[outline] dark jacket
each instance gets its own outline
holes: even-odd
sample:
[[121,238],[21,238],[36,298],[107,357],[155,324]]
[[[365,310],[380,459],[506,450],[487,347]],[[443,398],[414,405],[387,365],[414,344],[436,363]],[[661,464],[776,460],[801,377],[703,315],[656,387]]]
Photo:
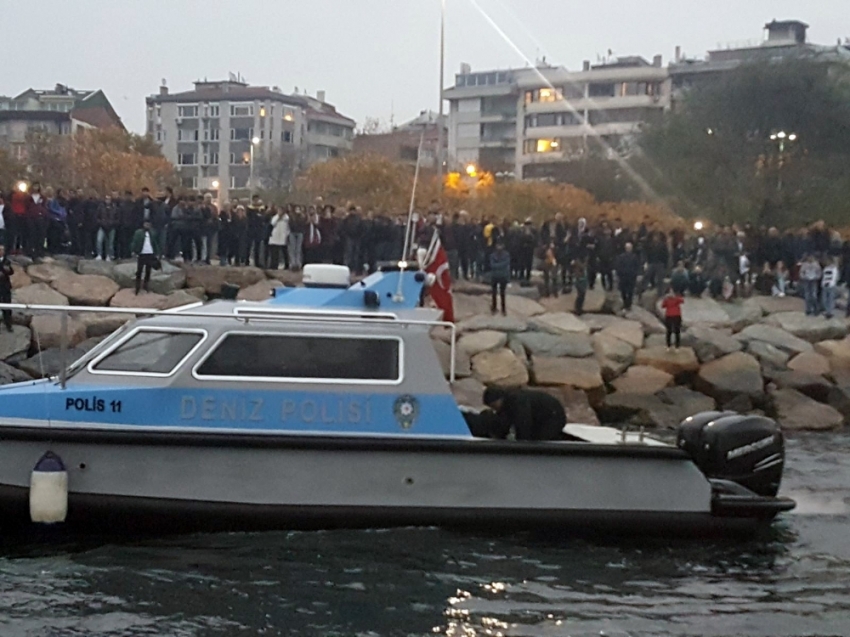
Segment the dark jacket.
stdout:
[[117,205],[113,202],[107,203],[103,201],[98,208],[96,215],[97,226],[106,230],[110,230],[117,227],[119,218],[119,210]]
[[0,295],[10,298],[12,287],[11,277],[14,273],[14,270],[10,261],[5,255],[0,263]]
[[263,239],[266,233],[266,225],[268,225],[266,217],[266,209],[263,205],[258,206],[250,205],[246,208],[246,215],[249,238],[259,240]]
[[[133,236],[131,244],[131,252],[134,254],[139,255],[144,246],[145,232],[146,232],[142,227],[141,229],[136,230]],[[151,244],[155,255],[159,255],[161,252],[161,247],[159,243],[158,233],[153,228],[150,232],[151,238]]]
[[490,264],[491,276],[494,279],[503,280],[507,280],[510,278],[511,270],[511,260],[510,255],[507,250],[499,250],[497,249],[492,252],[489,259]]
[[634,283],[640,271],[641,267],[640,261],[637,255],[633,252],[625,252],[617,257],[614,263],[614,268],[620,280]]
[[520,389],[507,392],[499,411],[500,425],[494,433],[493,437],[504,438],[512,425],[518,441],[541,441],[562,440],[566,437],[563,433],[563,429],[566,423],[566,416],[564,408],[556,398],[544,392],[526,389]]

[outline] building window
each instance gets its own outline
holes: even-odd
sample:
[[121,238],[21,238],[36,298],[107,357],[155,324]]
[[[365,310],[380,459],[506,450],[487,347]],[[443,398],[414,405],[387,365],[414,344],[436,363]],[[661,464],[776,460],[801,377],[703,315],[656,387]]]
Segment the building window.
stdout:
[[208,153],[204,154],[204,162],[203,160],[204,165],[218,165],[219,161],[219,153],[214,152],[212,153]]
[[259,116],[262,118],[266,117],[266,108],[265,106],[261,106],[259,110]]
[[192,153],[182,153],[178,155],[178,165],[187,166],[196,165],[196,154]]
[[528,154],[560,152],[561,148],[561,144],[559,139],[531,139],[524,142],[524,153]]
[[91,364],[89,371],[131,374],[158,375],[170,375],[189,355],[205,336],[198,332],[187,333],[143,330],[137,332]]
[[252,139],[254,135],[254,131],[253,127],[249,128],[230,128],[230,140],[248,141]]
[[602,97],[614,97],[616,93],[615,85],[612,83],[591,83],[588,87],[588,95],[593,98]]
[[207,104],[205,107],[205,116],[210,117],[217,118],[220,114],[220,106],[217,104]]
[[156,130],[156,134],[155,135],[156,141],[160,143],[164,141],[165,139],[165,132],[161,130]]
[[276,381],[292,380],[309,382],[342,381],[395,383],[401,381],[401,342],[399,338],[336,337],[305,335],[251,334],[235,334],[231,333],[196,367],[196,377],[252,379]]
[[282,110],[282,119],[286,121],[290,122],[294,121],[295,117],[295,111],[292,107],[284,106]]
[[178,129],[178,141],[198,141],[199,137],[199,131],[196,129],[188,130],[182,129]]
[[178,105],[178,117],[185,118],[196,118],[198,115],[198,105]]
[[254,117],[254,103],[245,103],[243,104],[237,103],[230,105],[230,113],[231,117]]
[[281,135],[281,138],[284,143],[291,143],[292,141],[292,135],[291,131],[283,131]]
[[210,128],[208,129],[204,129],[204,141],[218,141],[220,137],[220,128]]

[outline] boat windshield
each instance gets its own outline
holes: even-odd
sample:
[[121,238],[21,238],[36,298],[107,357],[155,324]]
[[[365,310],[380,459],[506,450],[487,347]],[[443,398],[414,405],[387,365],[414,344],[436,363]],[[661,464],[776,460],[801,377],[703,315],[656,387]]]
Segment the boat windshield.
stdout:
[[102,341],[75,361],[67,368],[66,377],[69,378],[74,375],[107,349],[130,329],[130,323],[129,321],[123,325],[109,335]]

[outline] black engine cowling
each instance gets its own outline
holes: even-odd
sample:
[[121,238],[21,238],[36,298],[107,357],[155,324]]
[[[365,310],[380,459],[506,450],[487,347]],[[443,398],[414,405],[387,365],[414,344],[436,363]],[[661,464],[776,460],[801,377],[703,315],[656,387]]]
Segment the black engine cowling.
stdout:
[[739,415],[733,412],[704,412],[688,418],[678,426],[677,445],[688,453],[707,478],[730,480],[761,496],[775,496],[778,491],[784,465],[784,440],[781,430],[775,421],[767,417]]

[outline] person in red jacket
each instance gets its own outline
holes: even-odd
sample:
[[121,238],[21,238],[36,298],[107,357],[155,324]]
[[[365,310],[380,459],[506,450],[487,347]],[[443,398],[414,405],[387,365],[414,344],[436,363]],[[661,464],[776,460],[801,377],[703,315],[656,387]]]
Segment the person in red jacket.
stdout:
[[25,186],[18,185],[12,193],[9,201],[11,212],[7,217],[7,243],[10,253],[19,255],[25,246],[25,215],[30,197]]
[[675,349],[680,348],[680,336],[682,321],[681,307],[684,302],[684,298],[680,295],[673,291],[672,287],[668,287],[667,293],[663,299],[661,304],[665,311],[666,341],[667,351],[671,346],[671,336],[675,336]]

